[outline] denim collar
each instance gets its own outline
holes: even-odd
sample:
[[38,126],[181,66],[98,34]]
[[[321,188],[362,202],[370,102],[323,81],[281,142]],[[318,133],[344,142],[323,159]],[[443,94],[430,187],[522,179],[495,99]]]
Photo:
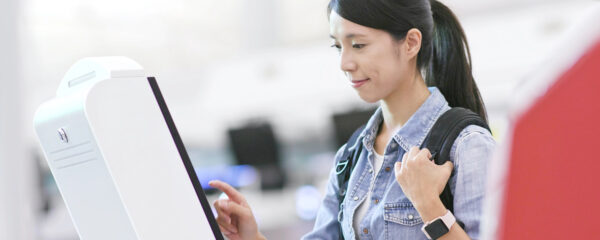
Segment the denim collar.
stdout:
[[[450,107],[444,97],[436,87],[430,87],[429,90],[431,94],[427,99],[400,129],[394,134],[393,139],[401,147],[407,152],[412,146],[420,146],[435,122],[441,114],[451,108]],[[383,120],[381,105],[371,117],[361,135],[362,139],[362,143],[369,152],[372,152],[375,140],[379,127]],[[351,149],[357,146],[356,145],[349,148]]]

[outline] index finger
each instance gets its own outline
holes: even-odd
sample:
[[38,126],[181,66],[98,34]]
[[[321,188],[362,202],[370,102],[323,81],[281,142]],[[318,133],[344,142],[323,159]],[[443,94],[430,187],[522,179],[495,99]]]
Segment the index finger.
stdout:
[[419,147],[415,146],[414,146],[410,148],[407,154],[407,156],[406,160],[408,161],[412,161],[416,160],[418,155],[420,152],[420,151]]
[[243,195],[234,188],[228,184],[219,180],[213,180],[209,182],[210,186],[218,189],[224,192],[229,198],[237,203],[242,205],[247,206],[247,203]]
[[431,154],[427,148],[424,148],[418,152],[415,157],[415,159],[428,159],[426,160],[431,161]]
[[425,154],[426,154],[425,158],[426,157],[431,160],[432,159],[432,155],[428,148],[423,148],[420,153]]

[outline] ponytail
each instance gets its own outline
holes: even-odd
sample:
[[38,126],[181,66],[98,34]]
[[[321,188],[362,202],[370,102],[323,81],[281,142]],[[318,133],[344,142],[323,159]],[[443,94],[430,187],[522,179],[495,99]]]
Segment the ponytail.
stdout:
[[[426,83],[430,86],[435,86],[439,89],[446,99],[451,107],[461,107],[469,109],[476,113],[487,123],[486,111],[479,91],[472,74],[471,59],[470,52],[464,32],[456,17],[448,7],[436,0],[431,0],[431,8],[433,19],[433,30],[431,46],[431,58],[428,65],[425,69]],[[426,53],[430,51],[422,51]]]

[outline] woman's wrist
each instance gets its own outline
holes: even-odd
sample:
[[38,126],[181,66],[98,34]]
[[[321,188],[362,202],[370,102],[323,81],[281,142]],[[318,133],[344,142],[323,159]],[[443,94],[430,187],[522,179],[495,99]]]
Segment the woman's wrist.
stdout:
[[414,205],[419,214],[424,222],[428,222],[438,217],[442,216],[446,213],[447,209],[443,204],[439,198],[440,197],[434,197],[436,198],[432,198],[421,201],[415,202]]

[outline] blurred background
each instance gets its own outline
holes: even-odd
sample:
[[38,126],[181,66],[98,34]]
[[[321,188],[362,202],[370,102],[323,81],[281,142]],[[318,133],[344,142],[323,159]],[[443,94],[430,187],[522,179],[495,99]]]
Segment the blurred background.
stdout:
[[[219,1],[193,0],[54,0],[1,0],[0,5],[0,239],[72,240],[78,237],[47,166],[33,130],[33,116],[38,106],[54,96],[60,80],[71,65],[83,57],[122,55],[134,59],[145,68],[147,75],[156,77],[203,185],[210,179],[222,179],[240,188],[252,206],[262,232],[271,239],[297,239],[312,228],[335,152],[354,130],[367,119],[377,105],[364,104],[349,85],[340,71],[337,51],[330,48],[326,10],[327,0],[296,1],[288,0],[229,0]],[[501,142],[508,123],[508,98],[540,66],[541,60],[557,54],[553,47],[559,39],[578,37],[563,34],[588,9],[599,1],[585,0],[560,1],[556,0],[448,0],[443,2],[453,9],[464,27],[471,49],[474,75],[485,102],[495,138]],[[211,189],[205,189],[211,202],[219,197],[219,193]]]

